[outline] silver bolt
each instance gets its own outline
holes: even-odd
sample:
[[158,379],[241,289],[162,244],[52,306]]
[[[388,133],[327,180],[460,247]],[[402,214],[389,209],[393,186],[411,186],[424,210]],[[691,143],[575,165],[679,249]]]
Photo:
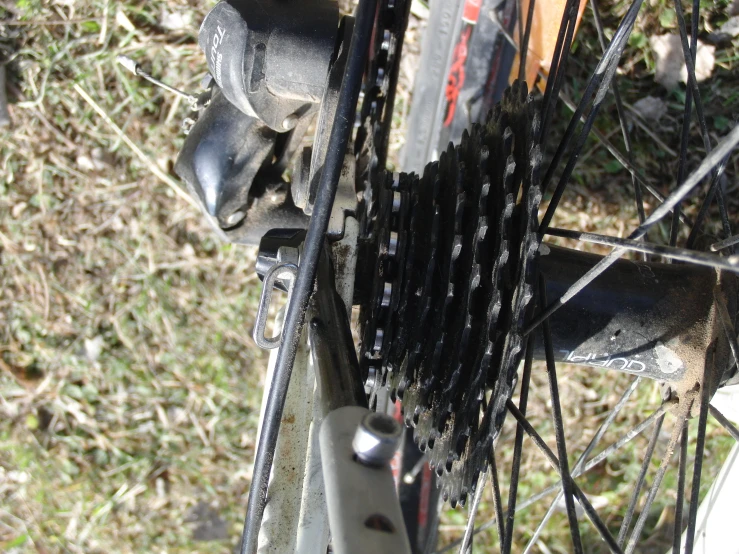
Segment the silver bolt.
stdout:
[[189,134],[196,123],[194,119],[187,117],[183,120],[182,125],[182,130],[185,135],[189,135]]
[[294,128],[298,121],[298,116],[294,114],[290,114],[292,115],[289,115],[284,119],[282,123],[282,127],[286,130],[290,130]]
[[236,211],[231,214],[226,218],[226,222],[228,226],[233,226],[237,224],[245,218],[246,214],[241,211]]
[[358,459],[365,464],[375,466],[382,466],[390,462],[398,449],[402,435],[402,426],[390,416],[386,414],[372,412],[365,415],[355,433],[352,445]]

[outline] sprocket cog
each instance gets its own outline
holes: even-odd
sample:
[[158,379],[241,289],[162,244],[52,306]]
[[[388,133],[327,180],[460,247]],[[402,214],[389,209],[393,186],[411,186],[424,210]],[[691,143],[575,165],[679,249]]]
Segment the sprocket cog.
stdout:
[[406,423],[414,428],[414,437],[440,478],[443,497],[456,506],[474,492],[479,473],[487,468],[490,451],[505,417],[505,405],[515,385],[517,367],[525,346],[522,332],[534,290],[534,266],[539,245],[538,225],[540,152],[538,106],[523,82],[515,82],[482,124],[474,124],[458,145],[452,145],[424,169],[423,175],[381,173],[366,195],[362,225],[365,255],[373,271],[368,297],[361,309],[362,339],[360,360],[374,387],[370,403],[379,387],[388,386],[394,398],[400,398]]

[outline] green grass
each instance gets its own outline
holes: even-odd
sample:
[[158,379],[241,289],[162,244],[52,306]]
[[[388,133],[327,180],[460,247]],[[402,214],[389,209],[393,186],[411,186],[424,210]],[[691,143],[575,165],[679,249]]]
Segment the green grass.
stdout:
[[[213,2],[174,1],[49,3],[27,0],[6,6],[27,25],[3,27],[3,42],[16,54],[8,68],[14,128],[0,131],[0,551],[14,552],[231,552],[240,531],[250,479],[265,359],[250,337],[258,292],[253,249],[217,243],[197,211],[160,181],[72,87],[76,84],[86,91],[163,172],[170,173],[183,139],[179,126],[187,110],[174,98],[114,65],[115,54],[129,54],[156,76],[181,89],[195,91],[206,66],[196,42],[197,26]],[[563,199],[562,226],[620,233],[635,224],[628,174],[612,164],[610,156],[592,140],[584,149],[592,153]],[[561,366],[560,373],[571,465],[629,380],[594,371]],[[679,125],[681,89],[670,94],[654,86],[647,37],[672,24],[658,0],[640,22],[628,54],[635,63],[622,79],[624,100],[632,103],[647,94],[661,95],[671,110],[657,131],[673,143]],[[605,497],[604,520],[616,531],[647,440],[640,436],[625,451],[578,481],[587,493]],[[702,89],[713,134],[723,134],[737,113],[737,50],[728,48],[716,53],[723,65]],[[636,163],[663,188],[670,186],[675,163],[638,132],[634,134]],[[533,379],[529,414],[543,436],[554,445],[546,376],[539,365]],[[553,483],[555,474],[527,439],[520,499]],[[657,389],[648,385],[629,404],[602,442],[608,444],[660,403]],[[575,98],[596,45],[593,27],[583,23],[566,91]],[[397,162],[411,89],[406,74],[402,78],[390,157]],[[546,545],[553,553],[571,550],[564,515],[558,512],[547,528]],[[517,516],[516,541],[527,541],[547,506],[541,503]],[[667,494],[653,507],[647,531],[670,532],[669,510],[674,498]],[[731,441],[712,425],[708,472],[714,472]],[[508,475],[514,429],[510,421],[505,425],[498,452],[501,475]],[[447,510],[441,540],[459,538],[466,513]],[[177,32],[160,27],[163,9],[188,15],[193,24]],[[222,522],[221,540],[199,541],[197,528],[215,518]],[[422,23],[413,19],[405,49],[418,55]],[[497,538],[493,530],[475,542],[475,552],[494,552]],[[591,526],[583,520],[580,528],[590,552],[602,547]],[[609,105],[595,125],[607,135],[617,126]],[[481,521],[493,513],[490,496],[481,505]],[[666,476],[665,490],[675,491],[675,471]],[[72,18],[75,22],[59,26],[44,23]],[[722,15],[711,12],[710,24],[719,25]],[[501,477],[504,500],[509,485]]]

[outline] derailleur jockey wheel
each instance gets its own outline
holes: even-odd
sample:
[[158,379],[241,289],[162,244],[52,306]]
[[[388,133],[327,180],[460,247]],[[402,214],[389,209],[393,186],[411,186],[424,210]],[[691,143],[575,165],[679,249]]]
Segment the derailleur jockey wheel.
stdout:
[[[483,123],[474,125],[457,146],[452,145],[424,169],[423,175],[379,173],[364,193],[361,215],[363,270],[358,271],[357,293],[361,299],[361,361],[372,405],[379,387],[388,387],[393,398],[401,399],[405,421],[440,479],[444,499],[460,505],[474,492],[479,474],[487,468],[494,441],[500,431],[517,378],[517,368],[528,343],[536,359],[544,359],[544,346],[540,331],[526,335],[542,285],[550,302],[557,299],[601,257],[541,243],[537,215],[542,196],[538,177],[542,156],[539,144],[540,118],[536,99],[528,93],[525,83],[515,82]],[[720,319],[736,312],[736,278],[711,269],[689,265],[619,261],[550,318],[553,349],[558,360],[643,375],[666,383],[676,406],[685,398],[696,399],[696,388],[706,381],[714,390],[731,376],[731,353]],[[704,368],[713,369],[711,379],[703,380]]]

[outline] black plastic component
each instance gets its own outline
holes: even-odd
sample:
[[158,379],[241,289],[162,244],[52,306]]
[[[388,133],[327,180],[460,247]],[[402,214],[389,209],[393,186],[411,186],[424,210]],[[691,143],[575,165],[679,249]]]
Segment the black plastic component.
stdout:
[[[211,221],[225,239],[234,242],[257,244],[264,233],[273,228],[307,228],[307,216],[295,206],[282,175],[315,117],[320,101],[337,94],[341,79],[327,79],[330,65],[337,52],[338,7],[335,0],[231,0],[218,3],[209,14],[201,27],[199,39],[215,82],[212,97],[192,128],[174,168],[186,182],[193,196],[199,199]],[[333,83],[337,91],[327,91]],[[335,111],[335,100],[330,107]]]
[[[266,232],[260,240],[258,253],[256,263],[256,271],[260,279],[263,280],[266,274],[272,267],[278,263],[279,248],[284,247],[298,249],[304,241],[305,235],[305,229],[288,229],[280,228],[278,229],[271,229]],[[287,291],[287,289],[281,281],[277,280],[275,284],[280,290]]]
[[330,62],[335,50],[339,15],[337,2],[333,0],[230,0],[219,2],[207,16],[200,29],[199,44],[205,53],[210,70],[227,98],[243,113],[260,119],[273,130],[280,132],[292,129],[299,119],[318,104],[323,96]]
[[226,229],[237,226],[244,219],[237,212],[245,213],[251,184],[260,168],[272,152],[277,134],[253,117],[247,115],[236,109],[220,91],[216,91],[208,107],[191,130],[179,155],[175,167],[176,172],[190,185],[209,215],[217,219],[220,227]]
[[268,190],[262,195],[251,200],[244,223],[235,228],[225,231],[226,237],[230,242],[253,245],[258,245],[263,235],[272,229],[278,228],[289,229],[307,229],[309,218],[299,209],[295,207],[284,187],[274,191]]
[[175,171],[187,184],[192,195],[200,200],[201,204],[215,226],[234,242],[257,244],[262,234],[273,227],[307,227],[307,217],[292,204],[286,191],[280,192],[280,187],[286,188],[270,170],[278,134],[256,119],[245,114],[232,105],[220,90],[216,88],[210,103],[191,130],[175,164]]
[[[294,189],[301,188],[302,203],[298,201],[297,191],[294,195],[296,205],[300,206],[308,215],[312,214],[315,199],[327,153],[329,138],[329,134],[317,132],[315,136],[315,140],[310,152],[308,178],[295,185]],[[317,130],[327,130],[333,126],[336,115],[340,89],[348,57],[349,48],[341,48],[337,54],[337,58],[332,64],[327,77],[327,82],[322,101],[317,123]],[[344,17],[340,25],[339,34],[343,45],[349,45],[354,27],[354,19],[350,17]]]

